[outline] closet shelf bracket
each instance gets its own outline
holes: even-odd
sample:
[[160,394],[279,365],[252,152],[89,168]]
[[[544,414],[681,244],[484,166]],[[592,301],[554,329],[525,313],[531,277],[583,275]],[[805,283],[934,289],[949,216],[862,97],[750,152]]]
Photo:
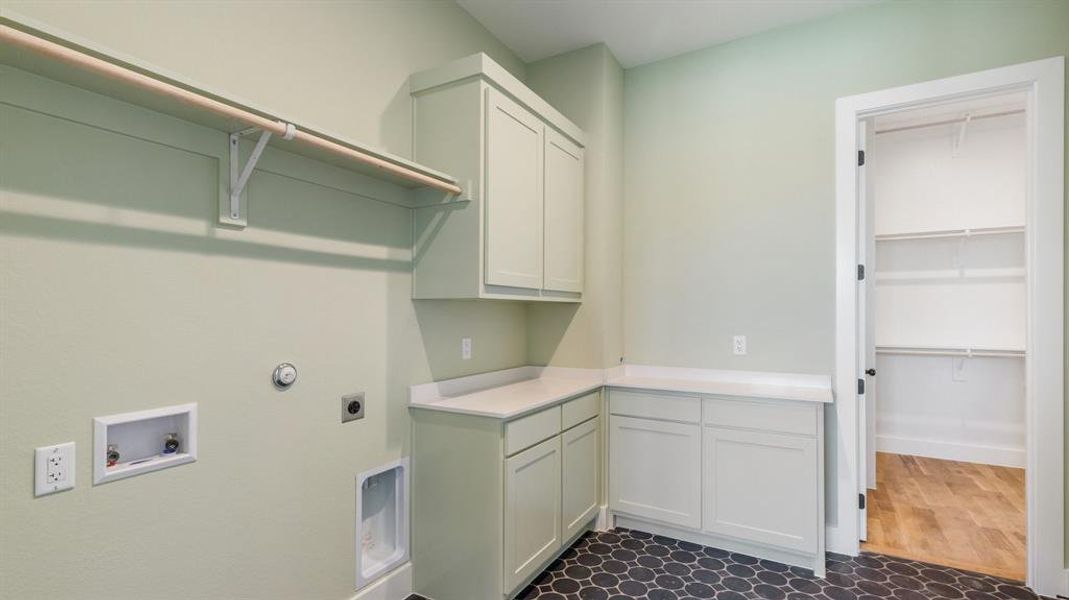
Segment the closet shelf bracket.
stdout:
[[965,113],[961,123],[961,127],[958,135],[955,139],[953,145],[952,156],[957,157],[960,149],[964,143],[967,129],[973,117],[971,113]]
[[[220,211],[220,223],[228,225],[245,227],[247,223],[246,203],[241,202],[245,191],[246,185],[272,134],[271,130],[252,127],[229,134],[229,204]],[[255,146],[244,167],[241,166],[240,153],[240,147],[242,138],[256,134],[260,134]],[[285,129],[281,139],[292,140],[296,134],[296,128],[292,123],[278,122]]]

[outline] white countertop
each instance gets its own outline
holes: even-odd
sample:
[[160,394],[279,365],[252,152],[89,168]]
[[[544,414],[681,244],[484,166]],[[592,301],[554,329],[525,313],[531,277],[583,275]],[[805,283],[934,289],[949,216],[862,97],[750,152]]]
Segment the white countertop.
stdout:
[[546,367],[523,367],[515,369],[414,386],[410,389],[410,408],[433,410],[496,418],[506,420],[515,418],[597,389],[604,385],[604,372],[599,369],[569,369]]
[[829,403],[833,401],[830,376],[772,373],[627,365],[610,369],[575,369],[551,367],[524,367],[411,386],[409,408],[448,412],[508,420],[524,415],[605,386],[619,388],[677,392],[707,395],[781,399],[808,402]]
[[833,401],[830,387],[739,381],[707,380],[630,375],[610,378],[604,383],[608,387],[617,388],[680,392],[707,395],[781,399],[811,402],[829,403]]

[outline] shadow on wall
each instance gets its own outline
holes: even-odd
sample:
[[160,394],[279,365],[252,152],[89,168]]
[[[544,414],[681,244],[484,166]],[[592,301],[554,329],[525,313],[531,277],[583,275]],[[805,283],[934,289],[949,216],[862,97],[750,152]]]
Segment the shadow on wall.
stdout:
[[[408,441],[406,398],[413,326],[409,302],[411,273],[411,210],[367,197],[362,176],[269,148],[265,154],[275,171],[256,170],[248,185],[248,228],[230,228],[217,224],[218,203],[228,184],[224,176],[227,134],[100,98],[84,91],[16,73],[5,73],[5,83],[34,101],[33,108],[16,105],[17,94],[0,106],[0,239],[10,251],[3,259],[3,273],[9,292],[5,323],[44,317],[59,324],[70,317],[115,327],[113,335],[91,337],[111,349],[118,361],[137,363],[146,377],[171,380],[174,362],[159,358],[177,351],[215,388],[202,393],[206,416],[249,398],[275,398],[275,392],[254,376],[284,357],[302,366],[302,384],[287,396],[330,406],[315,422],[335,435],[337,395],[364,390],[372,400],[391,399],[366,421],[384,425],[374,438],[360,442],[367,456],[385,456]],[[47,286],[58,296],[76,299],[63,314],[28,297],[37,286]],[[104,414],[142,407],[139,400],[126,407],[102,394],[101,402],[84,410]],[[57,339],[43,333],[33,343],[43,348]],[[318,174],[330,171],[332,177],[319,181]],[[37,350],[22,348],[20,358]],[[131,381],[127,389],[146,389]],[[35,302],[40,308],[24,313]]]
[[401,156],[413,157],[412,138],[413,116],[412,102],[407,79],[405,79],[392,96],[380,119],[379,135],[381,140],[397,140],[396,145],[392,152]]
[[[370,198],[361,176],[269,148],[255,173],[248,184],[248,227],[242,230],[217,225],[218,203],[226,188],[227,134],[109,101],[87,111],[95,95],[40,79],[12,77],[9,81],[41,105],[33,109],[9,103],[0,106],[0,150],[5,158],[0,165],[0,232],[9,239],[44,240],[65,246],[90,245],[112,256],[107,264],[99,264],[97,278],[111,271],[111,291],[122,297],[109,303],[104,319],[117,318],[142,291],[161,314],[192,325],[180,335],[217,327],[237,335],[225,340],[204,338],[221,347],[259,347],[255,353],[290,353],[297,339],[319,336],[304,364],[331,354],[329,370],[322,374],[342,391],[372,390],[368,380],[386,378],[389,418],[404,421],[408,384],[527,364],[526,305],[516,302],[476,301],[411,302],[413,214],[410,209]],[[317,323],[307,331],[290,331],[276,320],[286,313]],[[460,337],[474,338],[473,359],[463,360],[460,354]],[[103,301],[99,290],[83,286],[80,290],[89,306]],[[42,278],[49,268],[70,271],[77,262],[64,259],[37,273]],[[455,207],[450,205],[424,235],[433,235]],[[239,313],[217,324],[224,306]],[[392,436],[400,430],[390,427],[390,447],[404,443]],[[330,354],[331,343],[345,347]]]
[[[248,186],[249,228],[237,231],[216,225],[217,202],[227,183],[220,180],[221,155],[227,146],[226,134],[187,124],[172,126],[152,140],[107,128],[109,123],[80,122],[75,111],[62,106],[56,116],[9,105],[0,108],[6,143],[2,176],[4,195],[2,229],[10,235],[68,240],[97,244],[129,246],[195,254],[222,255],[276,262],[290,262],[360,270],[409,271],[411,254],[407,210],[326,185],[318,185],[284,174],[256,171]],[[304,159],[269,149],[286,167],[299,176]],[[112,118],[123,119],[121,104]]]
[[[421,338],[419,346],[423,348],[430,371],[430,380],[438,380],[527,365],[527,308],[524,303],[498,300],[412,300]],[[466,337],[472,339],[472,358],[464,359],[461,352],[461,340]]]
[[[544,304],[531,304],[528,313],[528,331],[527,342],[529,363],[542,366],[551,364],[557,355],[558,351],[575,319],[582,305],[567,303],[546,303]],[[572,363],[565,358],[563,366],[586,366]]]

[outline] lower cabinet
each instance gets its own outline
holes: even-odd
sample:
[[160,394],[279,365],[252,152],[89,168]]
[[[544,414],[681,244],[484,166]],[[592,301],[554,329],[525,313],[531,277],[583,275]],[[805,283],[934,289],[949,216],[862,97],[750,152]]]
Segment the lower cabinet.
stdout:
[[700,503],[701,491],[701,442],[699,425],[611,415],[610,420],[610,507],[614,510],[675,525],[697,528],[701,525]]
[[590,526],[599,509],[601,487],[600,392],[594,392],[513,420],[418,409],[413,411],[413,536],[414,592],[438,600],[507,600],[519,592],[537,573],[566,549],[566,545]]
[[508,458],[506,462],[505,495],[504,559],[506,588],[515,589],[525,582],[564,548],[564,544],[583,531],[595,516],[598,509],[599,463],[599,418],[593,417],[548,440]]
[[824,568],[823,466],[822,461],[823,405],[815,402],[733,397],[703,397],[678,393],[610,389],[609,404],[609,507],[613,517],[632,527],[789,564],[810,567],[820,576]]
[[813,483],[818,480],[816,439],[797,436],[706,427],[703,435],[704,463],[702,478],[704,485],[703,529],[710,533],[734,537],[805,552],[817,551],[818,493]]
[[507,589],[516,588],[559,551],[562,543],[562,508],[561,503],[562,475],[562,455],[561,436],[557,436],[506,459],[505,486],[504,562]]

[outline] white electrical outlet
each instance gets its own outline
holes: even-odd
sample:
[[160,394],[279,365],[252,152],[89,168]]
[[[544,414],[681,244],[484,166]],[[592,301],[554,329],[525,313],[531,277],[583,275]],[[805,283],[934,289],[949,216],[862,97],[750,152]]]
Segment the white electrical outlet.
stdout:
[[35,449],[35,496],[39,496],[53,493],[75,487],[75,442],[70,442],[53,446],[40,447]]
[[733,337],[733,353],[736,355],[747,355],[747,345],[746,336],[742,335],[737,335]]
[[470,360],[472,357],[472,339],[469,337],[463,337],[461,341],[461,354],[463,360]]

